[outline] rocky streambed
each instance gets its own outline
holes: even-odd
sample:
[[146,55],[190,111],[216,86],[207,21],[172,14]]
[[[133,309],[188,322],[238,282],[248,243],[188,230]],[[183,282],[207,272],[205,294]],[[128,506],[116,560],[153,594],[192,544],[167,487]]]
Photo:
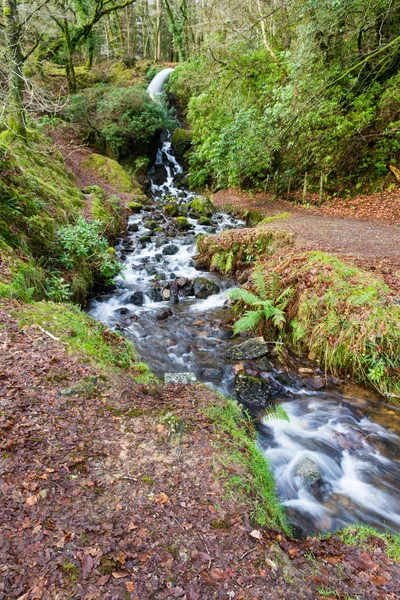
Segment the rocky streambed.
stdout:
[[[225,292],[237,283],[227,277],[202,271],[203,265],[196,261],[196,236],[243,226],[243,222],[214,208],[208,200],[186,190],[184,186],[184,174],[174,155],[169,138],[164,140],[150,173],[152,198],[149,205],[132,205],[127,234],[119,243],[117,252],[125,267],[113,293],[96,298],[90,304],[90,314],[132,339],[141,357],[159,377],[165,377],[166,381],[203,381],[227,395],[233,394],[257,416],[260,446],[274,473],[280,498],[287,508],[289,518],[302,534],[335,529],[357,521],[396,531],[400,530],[400,500],[398,492],[400,447],[400,414],[398,409],[386,405],[369,391],[325,378],[324,373],[306,362],[290,357],[292,369],[283,368],[279,359],[282,349],[260,338],[234,339],[228,323],[232,316]],[[278,419],[267,411],[271,403],[285,409]]]

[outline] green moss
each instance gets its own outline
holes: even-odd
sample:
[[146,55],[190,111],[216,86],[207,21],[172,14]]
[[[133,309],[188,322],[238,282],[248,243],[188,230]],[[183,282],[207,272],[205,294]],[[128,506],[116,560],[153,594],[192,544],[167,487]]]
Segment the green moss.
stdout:
[[80,574],[80,568],[76,565],[68,560],[67,561],[63,563],[62,567],[61,567],[64,573],[66,574],[72,584],[78,581]]
[[282,507],[277,499],[275,483],[267,461],[257,446],[255,429],[252,421],[235,401],[222,399],[207,411],[220,436],[221,430],[224,434],[217,443],[218,457],[217,472],[224,482],[228,493],[238,500],[250,502],[252,509],[251,515],[258,525],[281,529],[288,532],[288,527]]
[[94,171],[94,172],[108,183],[114,186],[118,191],[125,192],[134,192],[135,188],[138,189],[138,184],[134,185],[131,177],[118,162],[110,158],[97,154],[93,153],[84,161],[83,166],[84,166]]
[[189,145],[191,144],[192,138],[191,132],[188,130],[177,127],[174,131],[171,141],[174,146],[182,144]]
[[[82,358],[105,371],[118,369],[129,370],[137,369],[138,377],[142,376],[143,367],[142,363],[136,364],[137,358],[134,347],[120,335],[112,332],[75,306],[50,302],[39,302],[24,307],[17,315],[22,326],[27,325],[38,324],[62,341],[70,352],[79,354]],[[148,375],[148,366],[144,372]]]
[[190,228],[190,225],[188,221],[185,217],[181,216],[177,218],[176,221],[177,228],[181,230],[185,230]]
[[198,219],[198,224],[204,226],[211,226],[212,224],[211,220],[207,217],[203,216]]
[[95,185],[90,185],[92,186],[87,186],[82,190],[84,194],[92,194],[102,200],[106,200],[106,194],[104,190],[101,186]]
[[291,216],[289,212],[282,212],[280,214],[268,217],[263,218],[260,222],[260,225],[264,225],[278,220],[282,220],[287,218]]
[[263,219],[263,215],[258,211],[252,210],[248,210],[244,212],[244,216],[246,223],[248,227],[254,227],[260,223]]
[[179,214],[179,209],[177,205],[178,204],[174,204],[170,203],[172,204],[166,204],[164,207],[164,213],[168,216],[173,217],[177,217]]
[[203,216],[210,217],[216,212],[216,208],[214,206],[211,201],[206,198],[200,196],[191,201],[190,207],[193,212],[199,216]]
[[129,210],[130,210],[135,213],[136,213],[140,212],[143,208],[143,204],[142,204],[135,202],[129,202],[128,205]]

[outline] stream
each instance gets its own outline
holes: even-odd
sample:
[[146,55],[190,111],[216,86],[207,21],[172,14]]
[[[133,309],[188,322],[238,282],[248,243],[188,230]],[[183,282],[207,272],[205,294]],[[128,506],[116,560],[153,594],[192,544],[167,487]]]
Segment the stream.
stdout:
[[257,410],[258,442],[275,476],[279,497],[286,507],[289,520],[299,535],[330,531],[358,522],[374,526],[381,530],[400,531],[400,496],[397,489],[400,476],[400,410],[370,391],[356,386],[331,380],[321,389],[315,390],[315,366],[313,376],[305,378],[302,372],[311,370],[308,363],[292,356],[292,370],[286,373],[274,354],[247,361],[227,359],[227,352],[247,338],[233,339],[231,329],[225,324],[232,318],[225,291],[238,283],[220,275],[201,272],[196,264],[196,236],[244,226],[243,222],[223,212],[216,212],[205,225],[189,208],[187,213],[188,229],[179,230],[176,219],[165,215],[164,208],[173,198],[180,207],[188,206],[197,197],[182,186],[183,172],[172,151],[170,140],[166,138],[159,149],[156,162],[150,171],[152,197],[155,202],[129,218],[127,233],[116,249],[125,270],[117,279],[114,293],[97,297],[90,302],[89,311],[93,317],[120,331],[133,342],[141,358],[157,375],[189,373],[226,395],[234,394],[236,365],[241,361],[246,372],[267,381],[273,393],[272,403],[279,403],[286,411],[289,421],[270,417],[265,411]]

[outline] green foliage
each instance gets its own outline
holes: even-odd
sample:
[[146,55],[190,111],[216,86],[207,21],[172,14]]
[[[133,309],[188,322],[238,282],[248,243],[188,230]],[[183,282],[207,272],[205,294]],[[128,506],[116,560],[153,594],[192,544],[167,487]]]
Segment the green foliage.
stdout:
[[107,283],[111,283],[116,275],[120,273],[121,267],[119,263],[115,260],[114,253],[110,252],[110,248],[107,240],[103,234],[103,228],[101,222],[96,220],[90,223],[80,216],[75,225],[68,225],[60,228],[57,233],[60,244],[64,252],[61,258],[62,262],[70,269],[75,269],[82,272],[92,273],[93,282],[101,280]]
[[222,399],[208,410],[208,415],[215,424],[218,434],[221,430],[224,434],[218,445],[219,455],[217,469],[224,482],[228,493],[233,495],[236,501],[242,499],[251,503],[253,519],[261,526],[278,528],[288,533],[289,530],[283,510],[277,498],[274,479],[269,467],[268,462],[257,445],[254,424],[250,418],[235,401]]
[[[275,56],[262,46],[262,37],[256,35],[258,23],[252,35],[242,37],[238,27],[228,33],[225,24],[215,25],[216,34],[207,36],[207,52],[178,66],[170,78],[168,87],[185,109],[192,130],[194,151],[191,155],[191,184],[199,187],[214,184],[225,187],[238,186],[285,191],[290,180],[291,188],[300,185],[306,171],[309,175],[309,184],[316,192],[321,173],[326,173],[326,186],[332,190],[353,189],[358,185],[365,186],[386,177],[389,163],[396,164],[400,161],[400,106],[398,62],[399,41],[398,32],[400,21],[397,8],[388,0],[373,5],[365,0],[347,0],[343,2],[319,3],[290,2],[278,14],[270,15],[275,34],[266,34]],[[385,32],[383,39],[376,34],[377,30]]]
[[233,329],[235,334],[258,329],[264,331],[270,322],[275,329],[282,329],[286,321],[285,311],[291,294],[291,289],[288,288],[274,298],[270,298],[270,294],[264,279],[264,268],[259,264],[254,270],[251,276],[252,283],[255,289],[256,295],[244,288],[235,288],[229,292],[230,298],[241,302],[244,306],[253,308],[251,310],[247,310],[244,314],[234,325]]
[[107,199],[97,196],[93,198],[91,211],[94,219],[102,224],[102,230],[109,241],[117,238],[122,229],[122,207],[121,200],[116,196],[112,196]]
[[131,154],[138,156],[146,155],[149,150],[149,145],[156,134],[167,128],[172,128],[175,124],[169,112],[162,103],[152,102],[144,86],[138,84],[127,87],[120,87],[104,84],[100,84],[71,97],[70,103],[66,110],[66,115],[68,119],[81,125],[88,136],[100,144],[101,149],[109,150],[116,159]]

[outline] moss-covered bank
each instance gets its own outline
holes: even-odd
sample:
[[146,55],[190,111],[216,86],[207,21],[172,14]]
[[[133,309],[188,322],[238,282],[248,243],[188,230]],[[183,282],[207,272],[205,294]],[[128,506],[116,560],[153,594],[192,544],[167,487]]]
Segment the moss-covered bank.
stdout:
[[[44,137],[36,131],[31,131],[27,145],[20,143],[6,132],[0,136],[0,245],[1,249],[0,270],[0,297],[16,298],[26,301],[46,298],[58,301],[70,300],[81,304],[85,303],[87,295],[96,285],[109,284],[120,269],[111,246],[122,231],[125,223],[123,203],[117,195],[106,194],[100,186],[91,186],[82,192],[74,184],[73,177],[65,167],[63,158],[56,148]],[[110,181],[120,192],[128,191],[142,199],[143,195],[135,179],[126,173],[117,162],[94,154],[88,161],[106,181]]]

